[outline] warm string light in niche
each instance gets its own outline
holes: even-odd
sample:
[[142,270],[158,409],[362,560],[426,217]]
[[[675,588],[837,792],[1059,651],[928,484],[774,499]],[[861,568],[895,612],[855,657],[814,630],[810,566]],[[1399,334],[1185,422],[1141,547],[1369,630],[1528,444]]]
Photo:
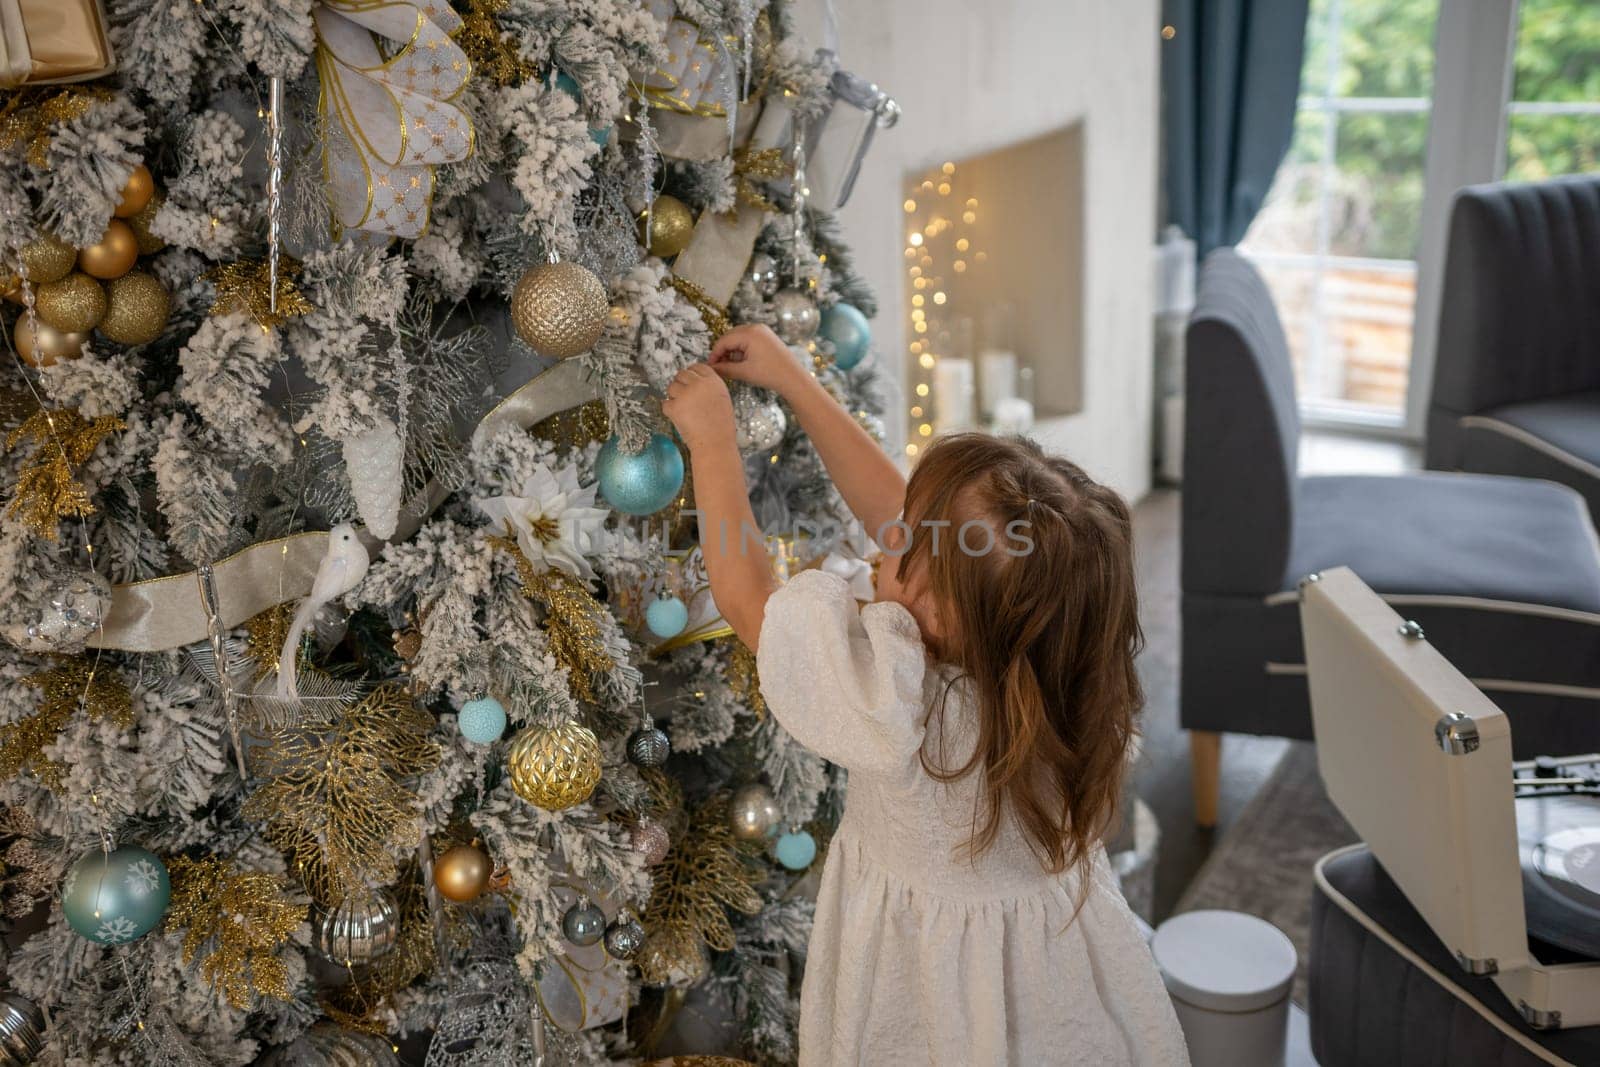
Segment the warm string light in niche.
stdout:
[[934,436],[938,399],[935,381],[940,358],[959,344],[948,286],[972,265],[987,262],[987,254],[979,248],[979,199],[963,193],[956,163],[948,161],[911,182],[902,205],[906,220],[904,256],[909,283],[907,301],[909,371],[907,375],[913,401],[908,408],[909,430],[905,454],[914,460]]

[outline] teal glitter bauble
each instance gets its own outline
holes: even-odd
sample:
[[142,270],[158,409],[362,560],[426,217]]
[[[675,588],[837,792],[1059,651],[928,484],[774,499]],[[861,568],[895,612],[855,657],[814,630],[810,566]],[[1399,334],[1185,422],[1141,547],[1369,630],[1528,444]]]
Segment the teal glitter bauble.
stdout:
[[817,852],[817,843],[809,832],[802,830],[784,834],[778,838],[775,847],[775,853],[779,863],[789,870],[798,871],[808,868],[814,860]]
[[607,440],[596,458],[596,471],[601,495],[614,509],[630,515],[650,515],[671,504],[682,487],[685,471],[683,457],[671,438],[655,432],[639,455],[629,455],[623,451],[616,435]]
[[507,723],[507,713],[502,704],[492,696],[485,696],[464,702],[458,715],[458,727],[463,737],[470,742],[482,745],[492,744],[502,736]]
[[682,600],[675,596],[663,596],[650,603],[646,610],[646,623],[652,634],[664,640],[678,636],[686,627],[688,620],[688,609]]
[[72,929],[82,937],[100,944],[118,944],[133,941],[154,929],[164,916],[170,900],[171,888],[168,873],[162,861],[150,851],[134,846],[123,846],[108,854],[99,850],[84,855],[68,869],[62,887],[62,909]]
[[830,341],[834,348],[836,365],[842,370],[849,370],[859,365],[869,352],[871,337],[870,325],[865,315],[851,304],[837,303],[821,311],[820,333],[822,337]]

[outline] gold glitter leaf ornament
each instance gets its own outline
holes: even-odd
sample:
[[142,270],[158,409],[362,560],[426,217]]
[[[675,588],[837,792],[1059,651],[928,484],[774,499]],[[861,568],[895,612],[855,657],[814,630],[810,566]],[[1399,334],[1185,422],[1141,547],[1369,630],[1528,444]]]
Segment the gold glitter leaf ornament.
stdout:
[[301,316],[315,309],[293,280],[301,271],[300,263],[284,256],[280,261],[277,285],[277,310],[273,311],[271,305],[272,286],[269,265],[265,260],[246,259],[218,266],[202,276],[213,284],[217,294],[210,310],[211,315],[217,316],[235,313],[244,313],[265,329],[275,328],[289,319]]
[[127,426],[115,416],[102,416],[91,421],[80,416],[76,409],[38,410],[7,436],[5,449],[9,452],[23,441],[33,441],[33,448],[21,465],[16,490],[6,510],[7,518],[19,516],[37,535],[52,541],[57,539],[57,522],[64,517],[84,517],[96,512],[84,487],[75,480],[75,474],[106,436]]
[[98,87],[72,86],[52,92],[24,89],[6,93],[0,109],[0,152],[8,152],[25,147],[28,164],[37,169],[46,169],[50,166],[49,151],[58,127],[82,116],[96,103],[112,99],[111,91]]
[[513,788],[524,800],[546,810],[557,811],[572,807],[587,800],[598,783],[602,772],[602,757],[596,734],[575,720],[552,727],[533,725],[522,730],[513,741],[507,756],[507,766]]
[[686,981],[702,971],[705,947],[725,952],[734,946],[734,933],[725,908],[752,915],[761,910],[763,901],[754,887],[762,875],[751,850],[736,840],[728,823],[728,795],[719,793],[695,811],[687,831],[661,864],[653,869],[652,893],[642,919],[647,931],[646,946],[636,961],[646,984],[661,985]]
[[475,75],[486,77],[502,88],[523,84],[537,73],[536,65],[521,55],[515,38],[502,29],[496,17],[507,8],[508,0],[467,0],[466,5],[456,4],[462,20],[461,28],[454,35],[455,40],[469,58]]
[[235,1009],[249,1011],[256,995],[288,1001],[292,996],[286,964],[277,954],[305,918],[307,907],[292,900],[282,879],[269,873],[237,870],[225,860],[213,856],[200,859],[177,857],[167,863],[173,891],[167,914],[167,930],[184,930],[183,959],[186,966],[202,955],[201,974]]
[[123,730],[132,726],[135,719],[130,692],[117,671],[108,665],[98,666],[88,657],[55,656],[57,666],[24,679],[27,684],[41,690],[43,697],[37,712],[0,727],[0,781],[7,781],[29,767],[53,791],[61,786],[65,768],[43,756],[43,749],[51,745],[80,707],[96,719],[108,719]]
[[594,700],[592,677],[614,670],[615,661],[607,650],[600,626],[601,614],[606,610],[578,578],[553,568],[542,571],[536,569],[513,538],[490,535],[490,544],[511,555],[517,568],[524,595],[545,607],[545,616],[542,624],[548,639],[550,653],[558,663],[567,669],[573,694],[584,702]]
[[286,854],[292,869],[319,904],[332,906],[368,883],[392,883],[396,867],[394,853],[413,847],[419,834],[420,802],[405,782],[437,765],[441,754],[428,736],[434,719],[418,709],[404,689],[385,684],[328,722],[306,722],[264,732],[265,744],[252,753],[253,768],[265,782],[243,803],[244,818],[266,821],[268,839]]

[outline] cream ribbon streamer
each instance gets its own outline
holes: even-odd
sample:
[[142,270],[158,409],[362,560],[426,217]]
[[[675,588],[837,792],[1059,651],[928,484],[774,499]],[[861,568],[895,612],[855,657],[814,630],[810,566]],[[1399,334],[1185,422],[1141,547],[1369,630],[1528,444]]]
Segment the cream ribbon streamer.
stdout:
[[[461,25],[460,17],[443,1],[393,2],[386,0],[321,0],[313,14],[318,38],[316,62],[322,88],[320,103],[325,134],[324,168],[336,219],[342,227],[411,239],[421,234],[428,224],[434,185],[434,165],[465,160],[473,152],[474,134],[469,115],[451,102],[461,94],[471,73],[470,59],[448,35]],[[380,41],[398,43],[398,48],[381,48]]]
[[[114,586],[111,606],[101,629],[85,642],[92,647],[131,652],[154,652],[208,640],[208,624],[198,571]],[[231,629],[264,610],[309,594],[327,544],[327,532],[315,531],[253,545],[213,565],[219,619]],[[505,423],[528,427],[544,418],[596,398],[598,394],[581,360],[566,360],[540,373],[503,400],[481,420],[474,434]],[[404,512],[393,540],[409,538],[450,491],[430,483]],[[363,531],[363,539],[373,551],[381,544]]]

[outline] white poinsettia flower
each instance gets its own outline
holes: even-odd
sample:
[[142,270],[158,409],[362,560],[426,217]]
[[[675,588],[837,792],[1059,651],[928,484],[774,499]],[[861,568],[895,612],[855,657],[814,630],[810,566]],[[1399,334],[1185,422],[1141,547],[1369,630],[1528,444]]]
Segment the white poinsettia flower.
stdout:
[[540,464],[524,482],[519,495],[508,495],[476,500],[475,505],[498,528],[514,535],[523,553],[536,568],[555,568],[586,581],[596,576],[585,556],[601,550],[608,510],[594,506],[597,486],[579,487],[575,470],[568,466],[554,472]]

